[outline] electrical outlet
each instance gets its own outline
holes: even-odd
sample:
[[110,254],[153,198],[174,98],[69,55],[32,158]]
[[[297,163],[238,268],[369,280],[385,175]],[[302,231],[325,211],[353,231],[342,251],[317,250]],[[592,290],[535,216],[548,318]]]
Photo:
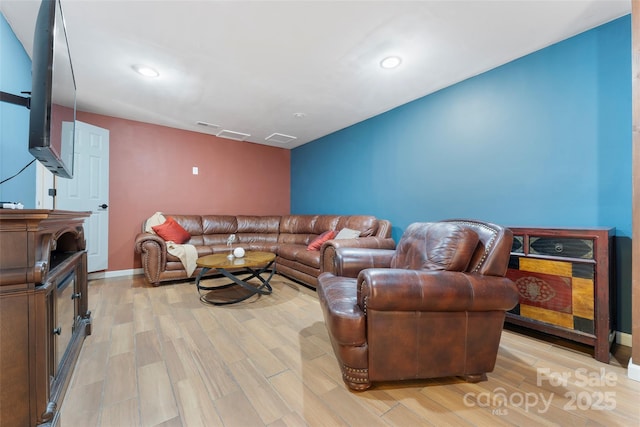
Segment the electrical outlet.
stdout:
[[195,165],[192,169],[193,176],[194,175],[198,175],[198,167],[195,167]]

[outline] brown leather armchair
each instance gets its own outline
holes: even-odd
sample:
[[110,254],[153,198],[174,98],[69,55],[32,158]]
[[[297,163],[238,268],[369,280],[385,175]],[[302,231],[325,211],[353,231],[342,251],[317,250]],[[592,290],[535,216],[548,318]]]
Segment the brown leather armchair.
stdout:
[[317,290],[328,332],[346,384],[353,390],[366,390],[376,381],[419,379],[461,375],[469,382],[482,381],[494,368],[506,311],[518,303],[518,291],[512,281],[504,277],[507,269],[513,237],[510,230],[494,224],[472,220],[448,220],[434,223],[414,223],[407,228],[395,250],[383,249],[343,248],[337,251],[335,259],[335,274],[326,272],[319,276]]

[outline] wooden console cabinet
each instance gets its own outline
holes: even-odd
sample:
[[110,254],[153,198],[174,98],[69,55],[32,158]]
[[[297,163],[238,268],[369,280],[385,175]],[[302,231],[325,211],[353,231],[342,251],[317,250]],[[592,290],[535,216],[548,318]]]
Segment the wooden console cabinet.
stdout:
[[91,314],[88,309],[87,288],[87,261],[83,222],[91,213],[48,210],[4,210],[0,211],[0,426],[20,427],[25,426],[56,425],[59,408],[85,337],[90,334]]
[[507,276],[515,282],[520,294],[520,302],[514,309],[507,313],[506,322],[522,326],[592,346],[596,360],[609,363],[611,343],[614,337],[615,280],[614,273],[614,242],[615,228],[534,228],[508,227],[513,231],[514,239]]

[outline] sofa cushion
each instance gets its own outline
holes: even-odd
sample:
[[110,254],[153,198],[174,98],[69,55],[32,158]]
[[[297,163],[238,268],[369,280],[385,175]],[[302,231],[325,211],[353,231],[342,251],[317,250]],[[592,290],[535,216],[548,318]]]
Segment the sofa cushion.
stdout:
[[360,237],[360,232],[361,231],[352,229],[346,228],[342,228],[335,237],[335,239],[352,239]]
[[451,223],[440,222],[436,223],[414,223],[408,227],[401,238],[391,264],[392,268],[432,270],[465,271],[479,242],[479,236],[470,229]]
[[306,245],[292,244],[284,244],[282,243],[278,245],[277,253],[278,257],[290,260],[318,269],[320,265],[320,251],[308,251]]
[[326,231],[313,240],[307,247],[307,250],[313,251],[317,251],[321,248],[323,243],[334,238],[336,236],[336,232],[333,230],[328,230],[330,231]]
[[190,238],[190,234],[179,224],[171,217],[169,215],[164,223],[153,227],[152,228],[156,234],[166,241],[171,241],[178,244],[182,244],[187,242]]
[[203,234],[202,223],[202,219],[200,215],[169,214],[164,213],[166,217],[171,217],[187,231],[192,237],[196,236],[200,236]]
[[363,215],[349,215],[347,216],[341,216],[335,227],[336,230],[340,230],[344,228],[354,229],[360,231],[360,237],[367,237],[375,235],[378,228],[378,221],[375,216]]
[[276,234],[279,232],[280,224],[280,216],[247,216],[240,215],[236,216],[237,226],[236,234],[246,233],[251,234]]
[[[223,247],[214,247],[198,245],[194,245],[197,253],[198,257],[201,257],[215,253],[219,253],[227,251],[229,249],[225,246]],[[180,262],[179,258],[167,252],[166,258],[168,262]]]
[[252,244],[272,246],[276,244],[278,240],[278,235],[280,220],[280,216],[237,216],[237,228],[236,233],[238,245],[248,246]]
[[231,234],[237,233],[237,220],[235,216],[227,215],[202,215],[202,235],[224,235],[225,240]]
[[337,226],[341,217],[337,215],[318,215],[313,225],[313,229],[312,233],[317,234],[321,234],[326,231],[331,230],[337,230]]
[[279,233],[284,234],[313,234],[315,224],[318,219],[318,215],[290,215],[282,217],[280,222]]

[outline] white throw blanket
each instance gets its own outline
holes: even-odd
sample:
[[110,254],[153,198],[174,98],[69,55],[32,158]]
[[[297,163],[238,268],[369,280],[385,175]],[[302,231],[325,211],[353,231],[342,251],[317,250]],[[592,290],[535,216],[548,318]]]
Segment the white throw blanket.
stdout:
[[[198,257],[196,247],[189,244],[177,244],[171,241],[166,242],[168,252],[172,255],[180,259],[189,277],[192,275],[196,268],[196,261]],[[152,227],[163,224],[166,220],[166,219],[161,212],[157,212],[145,221],[144,232],[156,234]]]

